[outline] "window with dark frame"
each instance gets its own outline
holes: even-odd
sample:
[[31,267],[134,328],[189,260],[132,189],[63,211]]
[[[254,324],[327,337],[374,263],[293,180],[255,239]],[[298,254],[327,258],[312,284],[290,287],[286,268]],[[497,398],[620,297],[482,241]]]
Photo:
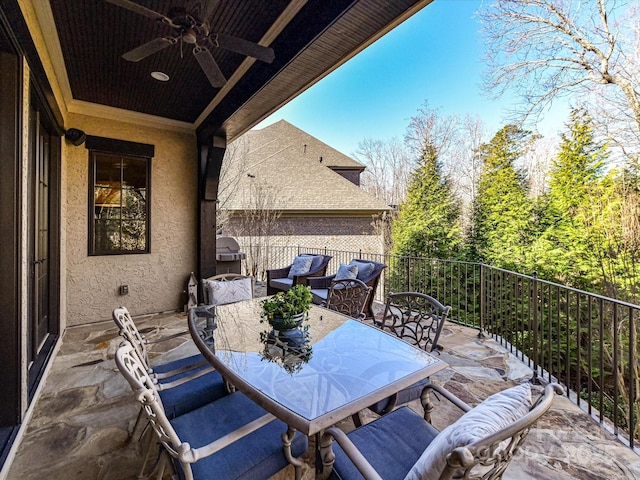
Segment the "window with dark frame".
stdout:
[[90,212],[90,227],[89,255],[136,254],[150,252],[150,222],[149,201],[151,158],[90,150],[90,190],[89,194]]

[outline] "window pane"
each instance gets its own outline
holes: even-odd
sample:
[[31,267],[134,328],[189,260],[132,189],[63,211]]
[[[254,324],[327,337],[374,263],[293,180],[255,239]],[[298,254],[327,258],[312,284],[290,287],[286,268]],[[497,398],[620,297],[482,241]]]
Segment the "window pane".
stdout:
[[148,225],[148,210],[147,199],[149,159],[96,152],[92,152],[93,184],[93,231],[92,254],[127,253],[143,253],[148,251],[147,241]]
[[120,251],[120,220],[98,219],[95,221],[94,238],[95,253],[110,253]]
[[147,168],[146,161],[142,159],[127,159],[123,173],[123,208],[122,215],[123,219],[129,219],[144,220],[146,217],[146,176]]
[[122,249],[128,251],[144,251],[146,247],[146,221],[122,221]]

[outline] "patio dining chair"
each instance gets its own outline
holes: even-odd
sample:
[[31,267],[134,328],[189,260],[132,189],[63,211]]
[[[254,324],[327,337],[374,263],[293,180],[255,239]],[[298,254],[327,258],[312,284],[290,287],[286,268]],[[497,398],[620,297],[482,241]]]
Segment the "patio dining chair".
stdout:
[[[374,320],[374,325],[382,330],[387,331],[425,351],[430,352],[443,350],[438,342],[442,329],[451,310],[451,306],[445,306],[431,296],[417,292],[403,292],[399,293],[390,293],[387,298],[382,318]],[[414,384],[392,396],[369,407],[373,411],[381,415],[388,413],[397,405],[401,405],[420,398],[424,387],[430,382],[428,378]]]
[[[132,345],[150,377],[154,382],[164,404],[167,415],[171,418],[202,406],[228,394],[228,389],[222,377],[208,362],[200,353],[158,365],[151,365],[146,346],[147,342],[138,329],[126,307],[115,308],[112,314],[114,320],[120,331],[120,335]],[[142,411],[132,430],[132,436],[136,429],[142,416]]]
[[368,286],[363,282],[356,279],[344,279],[342,280],[335,280],[331,282],[326,302],[322,306],[356,319],[363,319],[365,315],[364,310],[372,288]]
[[327,255],[315,254],[302,254],[295,257],[291,265],[282,268],[274,269],[270,269],[266,271],[267,281],[267,295],[273,295],[281,291],[285,291],[295,285],[307,285],[307,279],[325,275],[328,264],[332,257]]
[[[132,345],[127,341],[116,352],[115,360],[118,368],[129,383],[147,418],[159,443],[163,447],[161,460],[168,457],[179,478],[187,480],[240,479],[267,479],[286,467],[290,461],[303,454],[307,447],[307,437],[289,429],[285,423],[277,419],[240,392],[235,392],[197,409],[171,419],[166,414],[162,400],[144,365],[140,361]],[[158,478],[163,478],[165,463],[161,461],[158,465]],[[296,478],[300,479],[301,467],[296,466]]]
[[501,479],[505,470],[522,445],[529,431],[535,423],[551,406],[555,395],[563,395],[563,388],[554,384],[547,385],[542,395],[532,405],[531,386],[526,383],[496,393],[477,406],[472,408],[443,388],[429,384],[428,390],[433,390],[465,412],[457,421],[440,432],[406,405],[346,434],[335,426],[325,430],[321,439],[320,448],[323,467],[323,478],[346,480],[358,479],[375,480],[408,480],[431,479],[449,480],[454,478]]

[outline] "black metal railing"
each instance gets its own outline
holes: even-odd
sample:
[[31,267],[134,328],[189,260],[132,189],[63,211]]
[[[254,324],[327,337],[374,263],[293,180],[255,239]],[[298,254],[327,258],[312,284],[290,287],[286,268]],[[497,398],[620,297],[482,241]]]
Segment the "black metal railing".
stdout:
[[340,263],[347,263],[354,258],[373,260],[387,264],[374,298],[381,303],[389,292],[416,291],[431,295],[452,308],[450,319],[455,322],[478,329],[481,334],[490,335],[533,370],[533,380],[561,382],[567,389],[567,396],[615,434],[632,448],[636,446],[640,433],[637,416],[640,406],[640,365],[638,356],[637,331],[640,315],[639,306],[540,279],[535,275],[525,275],[479,263],[412,257],[405,257],[294,246],[242,247],[247,255],[245,271],[263,280],[266,269],[283,267],[290,264],[295,256],[301,253],[320,253],[333,256],[326,273],[334,274]]

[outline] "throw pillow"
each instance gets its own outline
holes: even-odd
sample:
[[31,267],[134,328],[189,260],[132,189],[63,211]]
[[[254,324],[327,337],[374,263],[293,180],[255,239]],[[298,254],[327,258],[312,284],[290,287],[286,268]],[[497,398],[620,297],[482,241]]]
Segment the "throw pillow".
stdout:
[[289,272],[288,278],[293,279],[294,275],[295,276],[303,275],[309,272],[314,257],[308,256],[297,256],[294,260]]
[[442,430],[426,449],[407,475],[404,480],[425,480],[439,478],[446,465],[446,456],[454,449],[474,442],[499,431],[521,418],[529,412],[532,405],[530,384],[525,383],[493,395],[458,419],[455,423]]
[[252,297],[252,278],[248,277],[239,279],[226,281],[210,280],[205,280],[205,287],[207,290],[209,304],[218,305],[233,303],[245,300],[250,300]]
[[303,256],[308,256],[313,258],[313,260],[309,272],[314,272],[318,270],[324,259],[325,258],[321,255],[303,254]]
[[369,278],[373,272],[374,268],[374,264],[369,262],[364,262],[353,260],[350,263],[350,265],[357,265],[358,269],[357,275],[357,279],[365,281],[369,279]]
[[335,276],[333,280],[349,280],[357,278],[358,270],[358,266],[354,264],[350,264],[348,265],[341,263]]

